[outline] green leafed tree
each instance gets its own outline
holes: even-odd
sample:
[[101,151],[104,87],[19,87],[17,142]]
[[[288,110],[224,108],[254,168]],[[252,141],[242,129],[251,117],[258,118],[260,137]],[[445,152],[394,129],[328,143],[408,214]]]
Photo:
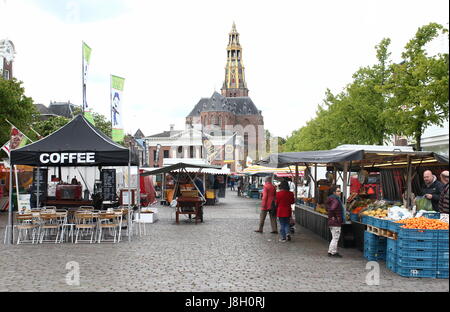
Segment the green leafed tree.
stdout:
[[298,151],[331,149],[343,144],[382,144],[389,134],[386,130],[386,126],[382,114],[386,107],[386,102],[382,87],[390,77],[389,64],[390,54],[388,50],[390,39],[383,39],[376,47],[377,62],[374,66],[361,67],[353,76],[353,82],[347,85],[341,93],[334,95],[330,90],[326,90],[324,102],[317,110],[316,117],[307,123],[307,125],[296,131],[289,137],[283,147],[284,151]]
[[[42,136],[46,136],[54,132],[60,128],[68,123],[70,119],[60,116],[52,117],[47,120],[42,121],[37,118],[33,124],[33,128]],[[95,127],[102,131],[103,133],[109,137],[111,137],[111,125],[110,121],[108,121],[106,117],[98,113],[93,112],[92,115],[95,123]],[[75,116],[82,113],[81,107],[76,107],[73,112]]]
[[21,82],[13,78],[12,80],[6,80],[0,77],[0,147],[10,139],[10,134],[11,128],[10,124],[6,122],[6,118],[28,137],[32,138],[32,134],[29,128],[35,114],[37,114],[32,98],[25,96],[25,91]]
[[419,28],[414,37],[408,42],[402,55],[403,62],[391,66],[392,74],[385,86],[384,90],[388,96],[388,106],[383,115],[386,120],[389,131],[401,135],[414,137],[416,150],[421,150],[421,138],[425,128],[432,125],[442,126],[443,122],[448,119],[449,111],[449,53],[440,53],[433,56],[427,55],[426,46],[441,34],[448,36],[448,30],[441,25],[435,23],[431,23]]

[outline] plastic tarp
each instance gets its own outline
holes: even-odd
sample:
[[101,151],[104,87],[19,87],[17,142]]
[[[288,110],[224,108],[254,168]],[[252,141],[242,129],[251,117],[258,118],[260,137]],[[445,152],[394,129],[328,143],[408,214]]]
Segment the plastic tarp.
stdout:
[[363,159],[364,155],[364,151],[362,150],[351,151],[345,150],[323,150],[319,151],[291,152],[272,154],[257,163],[259,165],[276,168],[280,168],[300,163],[316,163],[320,164],[331,163],[359,160]]
[[220,170],[221,168],[222,167],[211,165],[199,165],[184,163],[179,163],[173,165],[160,168],[159,168],[155,170],[148,171],[141,173],[141,176],[154,175],[168,173],[172,172],[177,170],[184,169],[189,172],[204,172],[197,169],[213,169]]

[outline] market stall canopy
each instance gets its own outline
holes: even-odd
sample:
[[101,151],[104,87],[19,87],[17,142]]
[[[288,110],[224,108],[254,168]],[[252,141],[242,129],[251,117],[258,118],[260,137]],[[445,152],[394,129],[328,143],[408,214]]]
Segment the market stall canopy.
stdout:
[[395,167],[406,167],[409,158],[412,165],[448,165],[448,158],[447,156],[425,151],[421,152],[390,150],[389,147],[380,147],[377,151],[376,149],[364,150],[349,150],[338,148],[332,150],[324,151],[291,152],[272,154],[257,163],[260,165],[277,168],[295,164],[341,164],[345,162],[351,162],[349,169],[354,169],[364,167],[378,167],[382,168]]
[[330,163],[357,160],[363,159],[364,151],[360,150],[355,151],[341,150],[322,150],[318,151],[290,152],[272,154],[257,163],[259,165],[275,168],[280,168],[301,163],[321,163],[319,164]]
[[11,151],[11,162],[15,165],[46,166],[68,166],[72,167],[81,166],[126,166],[129,164],[135,166],[139,164],[137,155],[133,154],[126,148],[115,142],[95,127],[80,114],[58,130],[46,137],[38,141],[21,148]]
[[143,168],[146,172],[141,173],[141,176],[154,175],[168,173],[182,169],[184,169],[189,172],[199,172],[198,168],[199,169],[210,169],[221,170],[221,166],[207,165],[200,165],[184,163],[179,163],[173,165],[155,169],[156,170],[147,169]]

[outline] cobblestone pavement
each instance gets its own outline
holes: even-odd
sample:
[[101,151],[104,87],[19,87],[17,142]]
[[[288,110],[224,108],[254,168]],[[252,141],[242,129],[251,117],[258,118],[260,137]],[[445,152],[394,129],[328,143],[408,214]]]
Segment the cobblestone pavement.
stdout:
[[[366,284],[367,262],[360,251],[353,249],[341,249],[342,259],[328,258],[327,253],[327,242],[307,229],[297,226],[292,242],[280,243],[276,234],[271,234],[268,218],[263,234],[255,233],[259,217],[259,200],[239,198],[234,193],[228,192],[227,198],[217,205],[205,207],[204,222],[196,225],[183,216],[179,225],[175,225],[172,207],[160,207],[159,221],[148,226],[147,234],[130,242],[126,240],[118,244],[78,244],[6,245],[0,244],[0,291],[116,291],[221,292],[299,292],[356,291],[360,292],[449,291],[449,279],[429,279],[405,278],[389,271],[384,262],[380,262],[380,285],[371,287]],[[80,286],[69,286],[66,282],[66,264],[71,261],[78,261],[80,269]],[[2,236],[7,218],[7,214],[0,214],[0,232]]]

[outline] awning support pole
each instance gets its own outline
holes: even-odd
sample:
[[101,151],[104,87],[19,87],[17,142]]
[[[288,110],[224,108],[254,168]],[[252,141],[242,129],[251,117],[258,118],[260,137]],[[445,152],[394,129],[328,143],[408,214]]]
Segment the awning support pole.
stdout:
[[412,174],[411,170],[412,168],[410,155],[407,155],[407,195],[407,207],[408,209],[412,208],[411,205],[411,195],[412,187],[411,178]]
[[[348,166],[348,162],[346,162],[344,163],[343,180],[343,214],[345,217],[346,211],[345,206],[347,202],[347,188],[348,184],[347,184]],[[345,224],[345,222],[347,220],[343,220]]]
[[295,172],[295,201],[297,204],[298,196],[298,178],[299,174],[298,163],[296,163]]
[[316,181],[317,181],[317,164],[314,164],[315,169],[314,176],[314,198],[316,201],[317,203],[318,197],[318,185]]
[[13,205],[12,199],[13,189],[13,177],[12,179],[13,173],[13,167],[12,163],[10,163],[9,186],[9,204],[8,221],[8,225],[6,229],[5,230],[5,244],[7,240],[9,244],[13,244],[13,239],[14,241],[13,234],[13,209],[12,205]]

